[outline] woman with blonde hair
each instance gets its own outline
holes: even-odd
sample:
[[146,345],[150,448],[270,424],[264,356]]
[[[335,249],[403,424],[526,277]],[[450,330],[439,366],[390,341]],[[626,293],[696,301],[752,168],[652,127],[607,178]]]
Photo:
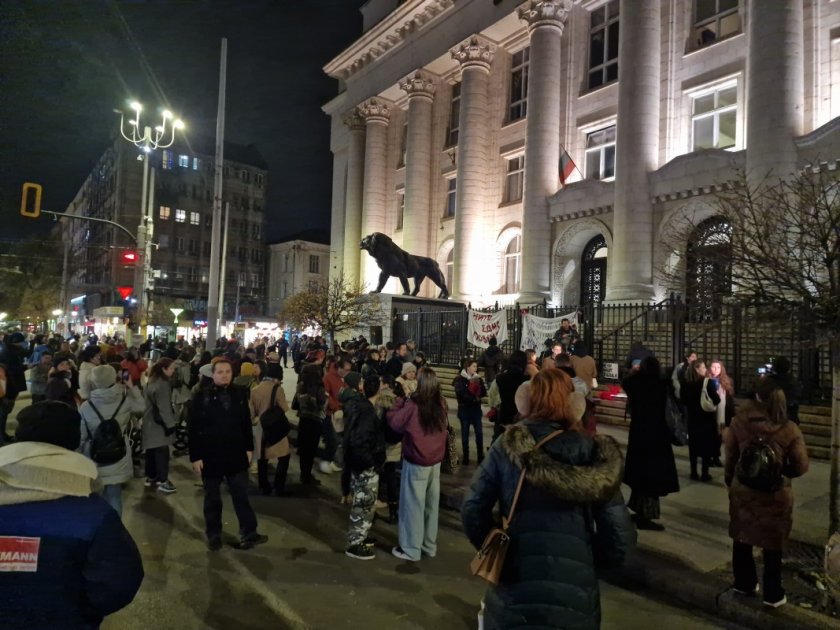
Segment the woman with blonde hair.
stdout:
[[787,602],[781,580],[782,552],[792,528],[793,492],[789,479],[805,475],[809,466],[809,459],[802,433],[795,422],[788,420],[785,394],[772,379],[761,379],[756,386],[756,400],[734,417],[728,431],[724,432],[725,460],[725,482],[729,490],[730,536],[733,540],[733,556],[734,592],[743,595],[753,595],[760,591],[753,554],[753,545],[763,549],[764,566],[762,595],[764,604],[775,609]]
[[581,428],[582,395],[574,393],[570,377],[560,369],[544,369],[530,380],[528,419],[508,428],[494,443],[475,476],[462,508],[463,529],[477,550],[495,524],[493,513],[498,502],[501,516],[510,515],[519,480],[524,470],[524,479],[509,530],[510,542],[499,585],[489,587],[485,595],[484,627],[598,628],[601,624],[597,568],[620,565],[635,542],[635,531],[620,492],[622,459],[617,443],[608,436],[589,437]]
[[[709,376],[713,385],[716,389],[718,395],[721,401],[716,408],[717,423],[719,430],[722,434],[724,428],[729,426],[736,412],[735,407],[735,395],[733,382],[726,371],[724,364],[720,359],[714,359],[709,366]],[[716,467],[723,467],[719,455],[712,459],[712,465]]]

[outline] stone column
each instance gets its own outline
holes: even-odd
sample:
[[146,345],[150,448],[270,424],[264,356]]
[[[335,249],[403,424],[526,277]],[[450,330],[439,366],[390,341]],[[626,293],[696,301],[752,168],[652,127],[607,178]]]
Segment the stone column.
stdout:
[[400,83],[400,88],[408,94],[408,122],[406,148],[405,183],[405,205],[403,223],[403,249],[415,255],[430,256],[431,245],[429,232],[430,216],[430,199],[432,148],[432,105],[436,85],[432,76],[422,71],[418,71]]
[[[762,2],[751,0],[747,9],[747,83],[745,91],[747,102],[746,166],[748,177],[752,184],[760,184],[769,175],[776,179],[783,178],[795,171],[797,159],[793,138],[802,134],[804,117],[803,4],[800,0],[777,0],[773,2]],[[767,48],[772,45],[772,54]]]
[[360,251],[359,246],[362,236],[362,206],[363,202],[365,155],[365,121],[355,109],[346,117],[345,122],[349,131],[344,217],[343,252],[343,267],[345,279],[352,287],[360,281]]
[[607,301],[650,301],[653,297],[653,216],[647,175],[658,167],[660,88],[660,0],[621,0],[620,13],[622,22],[619,46],[619,87],[616,148],[616,167],[613,228],[613,245],[608,258]]
[[[390,113],[390,103],[378,98],[371,98],[358,106],[358,112],[365,121],[366,132],[364,154],[364,166],[362,208],[362,237],[374,232],[382,232],[385,228],[386,209],[387,129]],[[360,259],[360,283],[367,285],[368,291],[376,288],[380,271],[374,259],[366,252],[360,251],[358,241],[355,247]]]
[[548,198],[557,191],[559,178],[561,102],[560,70],[561,64],[561,42],[565,21],[572,4],[571,0],[553,0],[539,1],[531,0],[519,9],[519,18],[528,22],[530,38],[530,55],[528,79],[528,107],[526,123],[525,156],[525,174],[523,196],[521,290],[520,304],[540,303],[549,296],[551,264],[551,232],[548,213]]
[[455,239],[453,265],[453,288],[449,291],[461,299],[472,299],[480,296],[488,284],[486,277],[482,219],[485,207],[484,191],[486,184],[488,156],[487,151],[487,136],[490,123],[488,111],[488,86],[489,72],[495,48],[479,36],[473,36],[451,51],[451,56],[461,64],[461,87],[456,179]]

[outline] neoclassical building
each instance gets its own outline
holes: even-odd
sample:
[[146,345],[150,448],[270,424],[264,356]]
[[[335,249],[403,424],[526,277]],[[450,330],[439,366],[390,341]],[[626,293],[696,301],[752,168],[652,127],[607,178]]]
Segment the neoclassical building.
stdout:
[[[454,296],[478,304],[548,301],[567,305],[601,301],[650,301],[673,289],[703,295],[704,246],[711,250],[725,229],[714,216],[714,193],[737,170],[783,178],[803,167],[835,169],[840,147],[840,1],[811,0],[371,0],[363,6],[364,32],[354,43],[325,66],[325,72],[339,81],[339,94],[323,107],[332,120],[331,147],[334,156],[330,271],[375,287],[378,271],[372,258],[358,249],[362,235],[382,231],[408,251],[438,260]],[[688,212],[695,224],[693,258],[663,241],[670,224]],[[681,263],[686,267],[682,286],[664,286],[657,278],[660,267]],[[398,291],[394,278],[385,290]],[[433,296],[431,284],[420,295]]]

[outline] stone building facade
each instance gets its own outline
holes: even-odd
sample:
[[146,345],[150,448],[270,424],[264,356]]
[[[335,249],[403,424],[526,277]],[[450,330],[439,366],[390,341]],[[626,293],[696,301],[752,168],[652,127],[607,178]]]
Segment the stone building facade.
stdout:
[[[756,176],[786,177],[805,166],[835,169],[840,147],[840,3],[821,0],[426,0],[372,0],[363,6],[364,33],[349,47],[323,68],[339,82],[339,94],[323,107],[332,120],[331,148],[334,158],[330,270],[374,286],[378,272],[374,261],[357,246],[362,235],[382,231],[409,252],[434,258],[444,271],[454,296],[476,304],[548,302],[565,305],[662,299],[669,290],[686,291],[696,270],[686,265],[685,282],[662,281],[660,271],[685,263],[687,242],[680,252],[662,238],[678,216],[690,215],[697,226],[696,239],[715,237],[714,193],[740,169]],[[432,296],[434,287],[428,285],[420,295]],[[385,291],[398,291],[395,278]]]
[[328,244],[304,239],[302,235],[298,238],[268,245],[268,267],[267,314],[274,316],[282,310],[285,299],[316,284],[324,284],[328,281],[330,256],[330,248]]

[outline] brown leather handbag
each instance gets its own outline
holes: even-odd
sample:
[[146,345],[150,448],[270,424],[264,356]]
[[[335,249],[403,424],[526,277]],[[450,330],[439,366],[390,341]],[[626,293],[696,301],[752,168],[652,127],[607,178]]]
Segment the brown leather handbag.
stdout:
[[[506,517],[502,516],[501,528],[495,527],[489,532],[470,564],[471,573],[475,576],[479,577],[494,585],[499,583],[510,540],[507,532],[514,517],[519,497],[525,478],[525,469],[523,468],[519,478],[509,513]],[[538,449],[547,442],[563,433],[563,429],[552,432],[535,444],[534,450]]]

